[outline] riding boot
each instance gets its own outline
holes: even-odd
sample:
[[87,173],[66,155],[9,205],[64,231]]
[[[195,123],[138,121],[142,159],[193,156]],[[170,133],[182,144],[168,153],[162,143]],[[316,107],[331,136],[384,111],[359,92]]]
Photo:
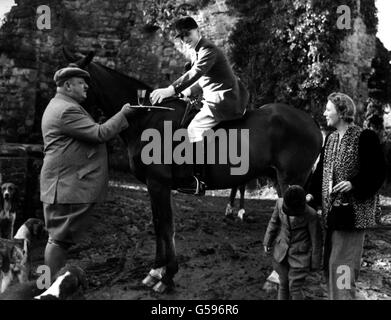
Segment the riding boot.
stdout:
[[[178,191],[184,193],[196,195],[204,195],[206,187],[204,182],[202,181],[204,177],[204,165],[199,163],[204,161],[203,158],[203,144],[202,142],[198,145],[194,142],[193,151],[193,164],[185,164],[177,166],[175,174],[178,182]],[[197,146],[200,151],[201,149],[201,153],[198,153],[198,162],[197,159],[197,153],[196,155]]]

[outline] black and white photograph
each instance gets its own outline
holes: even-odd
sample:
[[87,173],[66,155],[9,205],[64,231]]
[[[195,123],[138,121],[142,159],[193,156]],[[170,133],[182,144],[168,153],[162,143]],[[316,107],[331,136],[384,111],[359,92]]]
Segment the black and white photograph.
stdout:
[[391,1],[383,0],[0,0],[0,300],[59,300],[121,300],[147,302],[141,312],[152,319],[222,317],[238,319],[244,314],[244,303],[274,300],[349,300],[391,300]]

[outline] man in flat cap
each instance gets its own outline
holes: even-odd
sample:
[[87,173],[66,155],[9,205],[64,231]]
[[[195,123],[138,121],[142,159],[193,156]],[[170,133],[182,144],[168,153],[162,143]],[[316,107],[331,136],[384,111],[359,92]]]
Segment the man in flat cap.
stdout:
[[[194,19],[190,17],[186,17],[180,19],[175,22],[174,26],[176,33],[175,37],[180,39],[182,43],[194,52],[196,57],[192,64],[191,68],[185,74],[175,81],[169,87],[154,90],[151,94],[151,99],[153,104],[160,103],[163,99],[177,94],[181,94],[185,96],[191,96],[202,92],[203,96],[203,106],[188,126],[188,134],[190,142],[203,144],[204,133],[222,121],[231,120],[240,118],[244,115],[249,96],[248,92],[239,79],[235,76],[229,63],[223,52],[211,42],[201,36],[198,25]],[[182,172],[185,187],[177,190],[188,192],[192,191],[196,194],[204,194],[204,185],[201,180],[203,174],[197,176],[198,171],[193,177],[193,170],[200,170],[199,166],[182,166],[186,171]],[[202,146],[195,150],[204,150]],[[186,168],[191,168],[191,173]]]
[[103,200],[107,190],[108,174],[107,155],[105,143],[117,134],[128,127],[127,117],[134,111],[128,104],[124,105],[120,111],[103,124],[96,123],[85,109],[79,104],[87,98],[88,81],[90,77],[89,73],[72,64],[67,67],[59,70],[54,74],[54,80],[57,86],[57,92],[46,108],[42,120],[42,130],[45,154],[40,181],[41,200],[43,204],[45,222],[49,237],[45,252],[45,264],[50,268],[52,277],[65,265],[67,257],[67,250],[73,244],[77,243],[84,231],[96,203]]

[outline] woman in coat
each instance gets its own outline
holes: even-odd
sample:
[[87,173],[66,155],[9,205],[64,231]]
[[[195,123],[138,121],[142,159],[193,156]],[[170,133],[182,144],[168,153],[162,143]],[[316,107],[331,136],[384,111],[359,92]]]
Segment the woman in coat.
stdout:
[[[314,199],[314,203],[322,207],[323,223],[326,231],[324,259],[325,274],[328,281],[329,300],[349,299],[355,299],[355,284],[359,274],[365,234],[365,229],[375,226],[376,196],[385,178],[385,161],[380,142],[375,132],[367,129],[363,129],[354,124],[354,118],[356,111],[356,106],[350,97],[342,93],[333,93],[329,95],[324,115],[328,126],[335,128],[334,132],[327,136],[317,169],[314,174],[310,191]],[[350,226],[341,228],[332,223],[330,211],[335,206],[344,206],[348,204],[352,209],[352,222]]]

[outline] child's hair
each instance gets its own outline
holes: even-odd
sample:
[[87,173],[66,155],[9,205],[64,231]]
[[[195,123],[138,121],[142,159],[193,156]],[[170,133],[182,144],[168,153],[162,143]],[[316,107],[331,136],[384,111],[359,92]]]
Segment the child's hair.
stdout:
[[293,212],[297,212],[302,211],[305,209],[306,201],[306,197],[304,189],[301,186],[297,185],[290,185],[285,192],[283,198],[284,203],[284,207],[286,211]]

